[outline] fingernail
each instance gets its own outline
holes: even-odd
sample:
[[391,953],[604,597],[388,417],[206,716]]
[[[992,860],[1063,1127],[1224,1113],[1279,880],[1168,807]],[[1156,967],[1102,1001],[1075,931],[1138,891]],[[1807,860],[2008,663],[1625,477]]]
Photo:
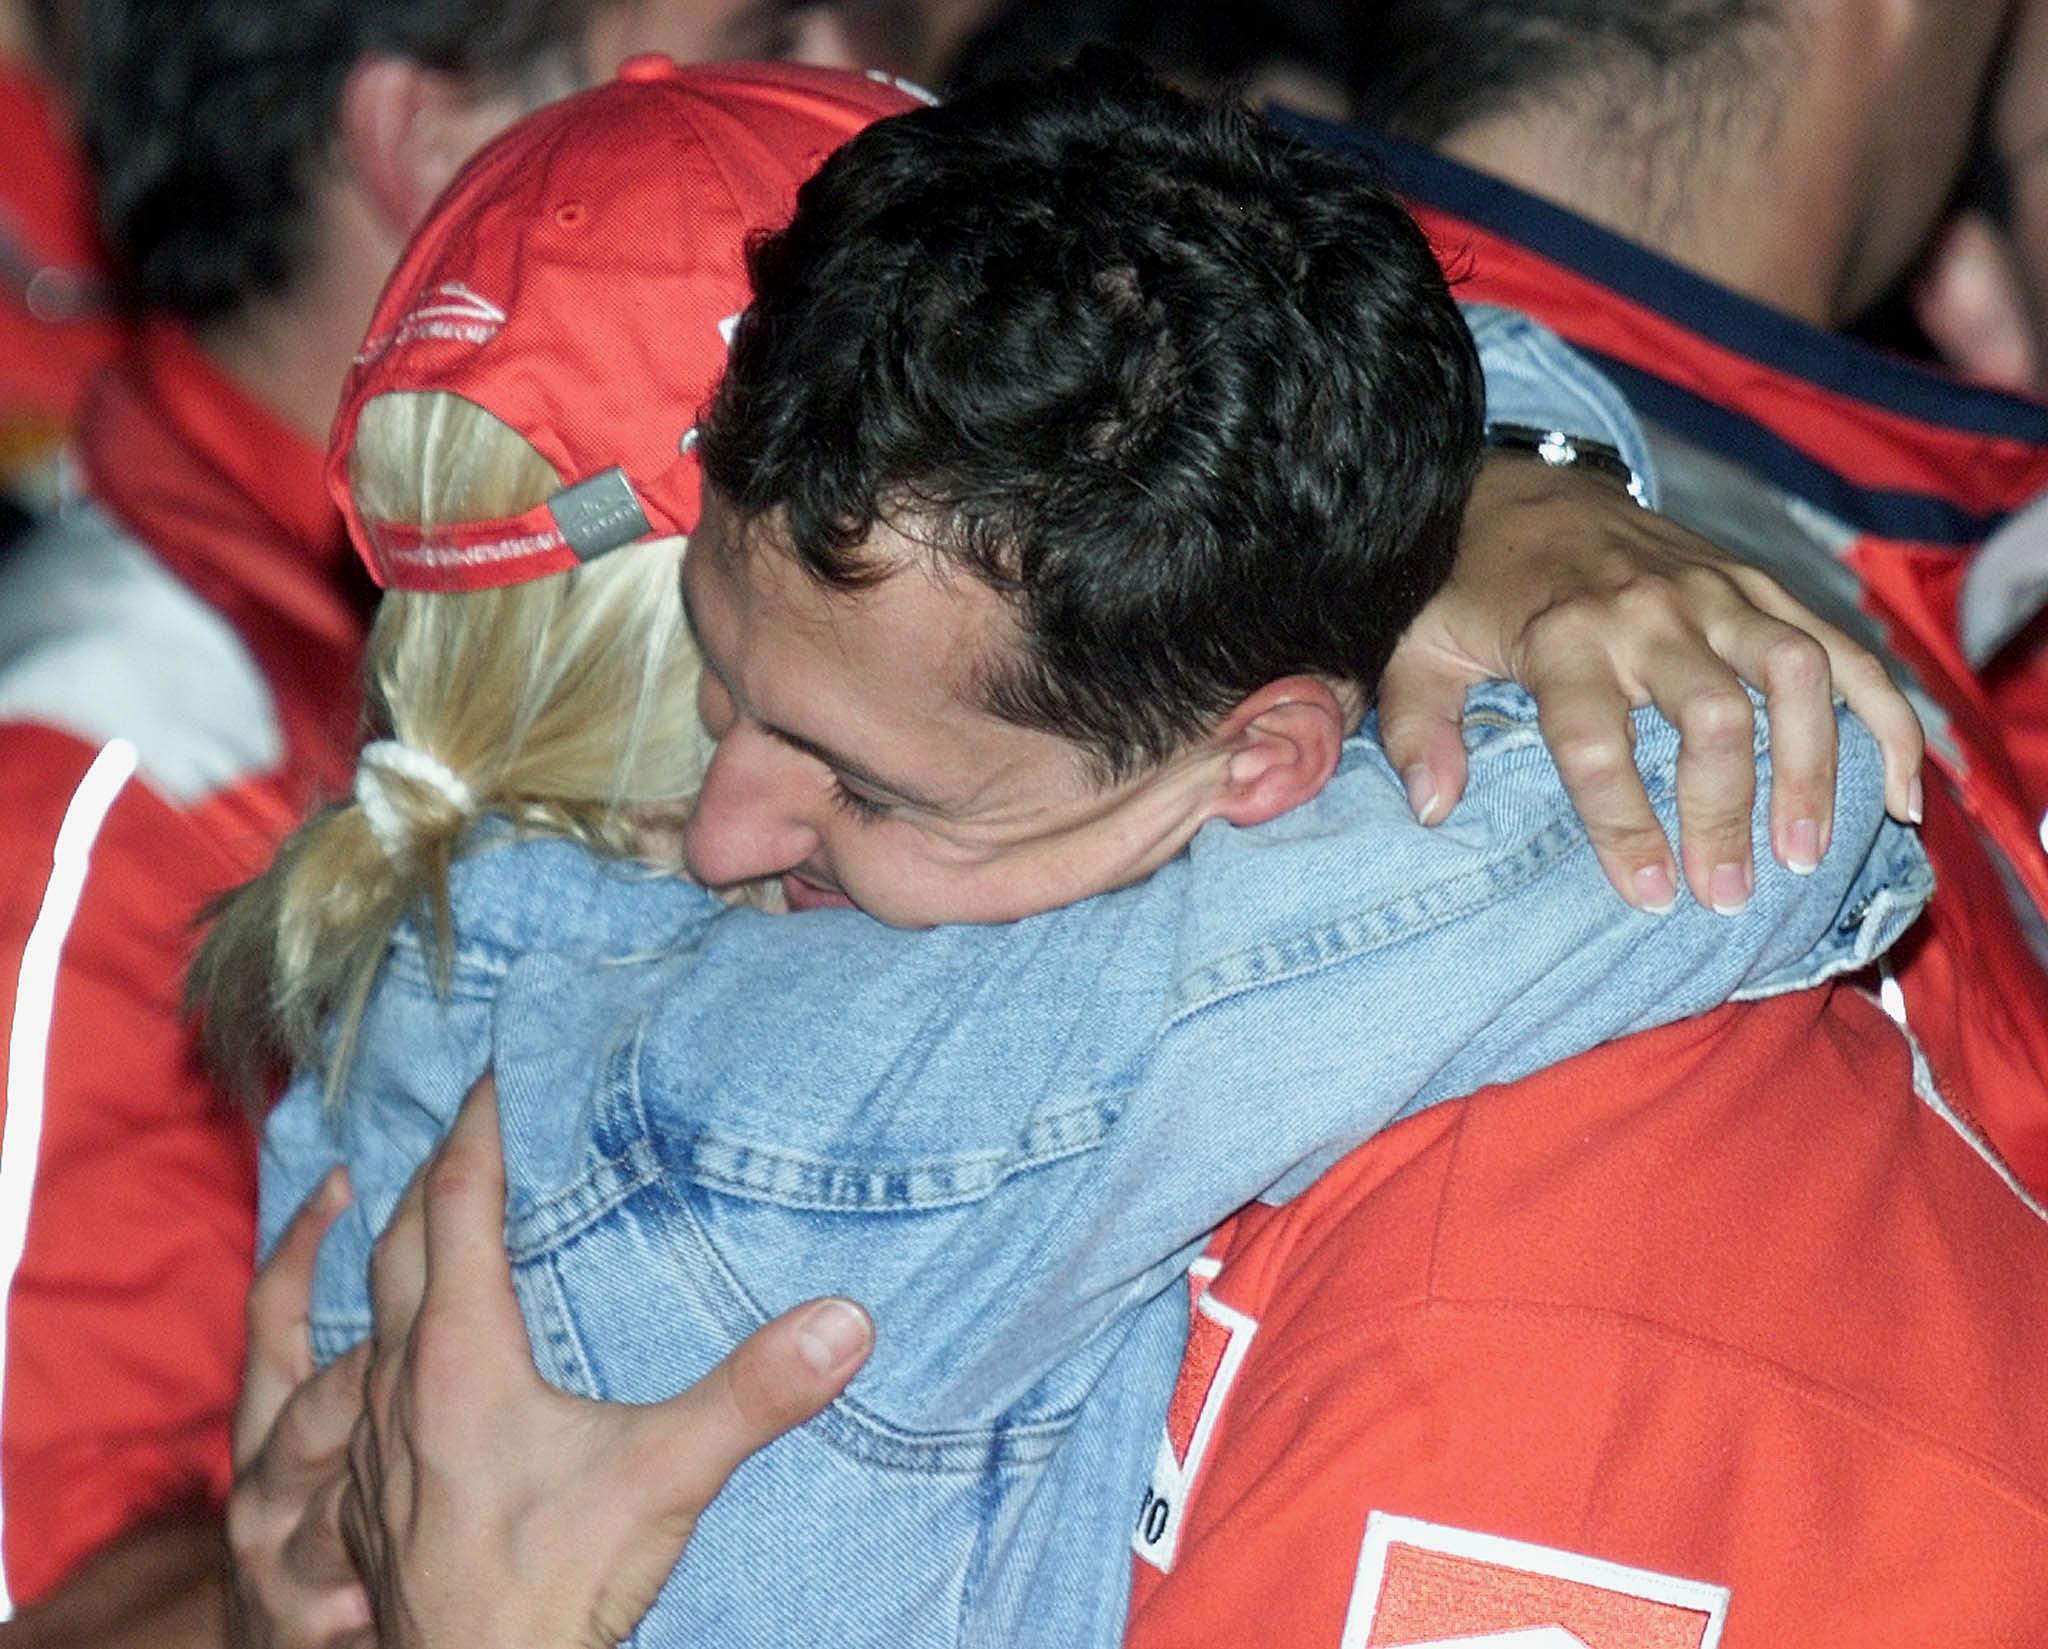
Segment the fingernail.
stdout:
[[1785,834],[1784,861],[1787,868],[1796,874],[1807,875],[1817,870],[1821,855],[1821,836],[1819,822],[1813,819],[1800,819],[1792,822]]
[[1922,780],[1917,774],[1909,783],[1907,806],[1909,820],[1916,825],[1923,823],[1924,793]]
[[799,1349],[805,1360],[815,1371],[823,1375],[835,1374],[867,1351],[872,1339],[872,1326],[865,1312],[852,1302],[838,1299],[820,1301],[801,1321],[796,1336]]
[[352,1195],[352,1187],[345,1167],[339,1164],[330,1169],[322,1181],[319,1190],[319,1201],[323,1209],[344,1207]]
[[1402,776],[1407,798],[1411,809],[1418,821],[1426,825],[1432,823],[1439,804],[1439,796],[1433,775],[1427,765],[1418,763],[1405,769]]
[[1710,903],[1716,912],[1723,915],[1732,915],[1741,911],[1747,904],[1751,890],[1748,873],[1744,866],[1736,863],[1724,863],[1714,868],[1709,879]]
[[1639,906],[1648,913],[1661,916],[1669,913],[1676,904],[1676,887],[1670,870],[1661,863],[1640,868],[1634,876]]

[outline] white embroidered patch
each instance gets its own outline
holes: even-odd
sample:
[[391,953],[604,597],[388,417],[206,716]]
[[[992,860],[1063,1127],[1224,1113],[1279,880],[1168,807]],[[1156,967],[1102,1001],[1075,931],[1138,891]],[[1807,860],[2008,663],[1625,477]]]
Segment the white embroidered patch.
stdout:
[[1131,1538],[1133,1554],[1163,1573],[1171,1572],[1187,1504],[1231,1388],[1243,1364],[1258,1326],[1257,1321],[1215,1299],[1209,1289],[1221,1271],[1221,1262],[1204,1255],[1190,1266],[1191,1314],[1189,1342],[1155,1462]]
[[1715,1649],[1721,1640],[1730,1596],[1729,1588],[1446,1525],[1374,1511],[1369,1518],[1340,1649],[1596,1649]]

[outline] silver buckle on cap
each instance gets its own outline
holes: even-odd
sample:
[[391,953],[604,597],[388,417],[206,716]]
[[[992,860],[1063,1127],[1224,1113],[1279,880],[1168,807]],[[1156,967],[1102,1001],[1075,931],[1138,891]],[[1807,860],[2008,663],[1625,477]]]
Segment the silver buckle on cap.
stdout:
[[548,502],[548,509],[563,537],[580,561],[587,562],[605,553],[648,536],[653,529],[622,468],[614,467],[556,493]]

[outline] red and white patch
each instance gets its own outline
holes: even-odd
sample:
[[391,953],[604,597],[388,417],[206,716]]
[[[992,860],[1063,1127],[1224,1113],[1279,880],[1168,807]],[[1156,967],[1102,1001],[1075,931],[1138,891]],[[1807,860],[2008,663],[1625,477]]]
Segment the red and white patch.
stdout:
[[1340,1649],[1677,1649],[1717,1649],[1731,1593],[1726,1587],[1629,1567],[1587,1556],[1375,1511],[1369,1519]]
[[1150,1482],[1142,1500],[1130,1543],[1135,1556],[1163,1572],[1171,1572],[1187,1504],[1225,1404],[1258,1326],[1256,1320],[1214,1299],[1209,1289],[1221,1271],[1221,1262],[1204,1255],[1189,1267],[1191,1332]]

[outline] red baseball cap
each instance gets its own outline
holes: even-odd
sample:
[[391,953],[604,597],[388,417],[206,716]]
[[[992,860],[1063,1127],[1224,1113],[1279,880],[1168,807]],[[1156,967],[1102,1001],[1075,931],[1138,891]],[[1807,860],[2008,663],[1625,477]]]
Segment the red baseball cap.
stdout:
[[[783,64],[678,64],[645,56],[625,63],[614,81],[538,111],[489,144],[461,171],[412,240],[385,289],[344,390],[328,456],[327,483],[377,584],[417,591],[466,591],[511,584],[565,570],[621,544],[691,531],[700,505],[693,429],[722,372],[734,324],[751,297],[743,260],[750,237],[787,225],[798,188],[837,145],[875,120],[915,106],[916,98],[890,78]],[[566,481],[551,499],[518,517],[432,527],[364,520],[349,493],[346,462],[361,411],[372,397],[392,391],[445,391],[471,400],[525,436]]]

